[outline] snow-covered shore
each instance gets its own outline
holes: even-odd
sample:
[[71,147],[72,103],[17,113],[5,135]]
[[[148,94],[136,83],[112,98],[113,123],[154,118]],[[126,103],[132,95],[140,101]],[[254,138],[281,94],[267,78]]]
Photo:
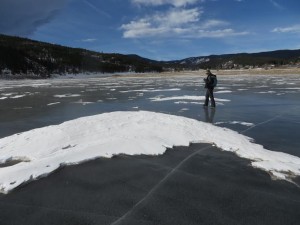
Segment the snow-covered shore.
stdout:
[[77,119],[60,124],[32,130],[0,139],[0,163],[4,164],[10,161],[22,161],[14,165],[0,168],[0,192],[7,193],[21,184],[47,175],[63,165],[75,164],[101,157],[109,157],[122,153],[131,155],[140,154],[158,155],[164,153],[167,147],[178,146],[187,146],[191,143],[211,143],[224,150],[234,152],[239,156],[252,160],[252,166],[267,171],[275,178],[288,180],[293,176],[300,176],[300,158],[284,153],[270,151],[257,144],[253,143],[251,139],[234,131],[184,117],[145,111],[136,112],[112,112]]

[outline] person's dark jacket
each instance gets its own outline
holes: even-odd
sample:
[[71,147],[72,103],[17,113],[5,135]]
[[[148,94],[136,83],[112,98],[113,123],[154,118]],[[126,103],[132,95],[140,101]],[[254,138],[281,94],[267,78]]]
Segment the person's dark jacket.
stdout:
[[213,85],[214,79],[212,78],[217,76],[211,73],[209,74],[208,74],[207,78],[204,79],[205,83],[205,88],[212,89],[215,87]]

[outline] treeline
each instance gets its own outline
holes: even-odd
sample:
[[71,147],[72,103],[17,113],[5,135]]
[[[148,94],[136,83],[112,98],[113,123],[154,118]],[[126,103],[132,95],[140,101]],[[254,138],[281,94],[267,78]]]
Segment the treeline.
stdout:
[[296,66],[300,67],[300,50],[282,50],[249,54],[247,53],[216,55],[197,57],[192,57],[185,59],[173,61],[157,61],[144,58],[137,55],[125,55],[113,53],[100,53],[83,49],[66,47],[32,40],[24,38],[15,37],[4,35],[0,35],[0,76],[11,78],[47,78],[54,74],[80,73],[91,72],[105,73],[126,72],[136,72],[140,73],[149,72],[177,71],[186,70],[196,70],[209,68],[216,69],[239,69],[246,68],[265,67]]
[[[233,69],[263,67],[270,67],[293,66],[300,66],[300,50],[280,50],[276,51],[256,53],[244,53],[234,54],[214,55],[202,57],[195,57],[171,62],[181,66],[178,68],[201,69],[209,68],[218,69]],[[204,58],[205,60],[200,61]]]
[[77,48],[72,48],[35,41],[29,39],[9,36],[4,35],[0,35],[0,72],[2,76],[6,75],[20,77],[45,78],[49,77],[53,74],[80,73],[85,72],[115,73],[116,72],[162,72],[162,67],[158,62],[150,60],[134,55],[111,54],[95,52]]

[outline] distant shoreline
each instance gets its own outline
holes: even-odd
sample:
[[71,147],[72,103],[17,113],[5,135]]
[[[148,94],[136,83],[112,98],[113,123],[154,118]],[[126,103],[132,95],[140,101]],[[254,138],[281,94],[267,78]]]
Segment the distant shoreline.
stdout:
[[[144,78],[153,77],[186,76],[206,76],[204,68],[203,70],[196,70],[198,71],[189,70],[174,72],[165,72],[157,73],[159,72],[137,73],[133,72],[121,73],[95,73],[85,72],[77,74],[71,74],[59,75],[55,74],[50,76],[49,78],[41,78],[26,76],[22,77],[21,75],[9,76],[10,77],[0,76],[0,80],[39,80],[56,79],[60,79],[95,78],[102,78],[111,76],[116,78],[135,77]],[[278,75],[300,75],[300,68],[278,68],[266,69],[262,68],[248,69],[231,69],[221,70],[211,69],[211,72],[215,74],[220,76],[237,75],[273,75],[271,76]]]
[[[218,70],[212,69],[211,72],[217,75],[223,76],[234,75],[300,75],[300,68],[280,68],[266,69],[260,68],[258,69],[242,69],[222,70]],[[147,77],[158,77],[179,76],[206,76],[205,72],[207,71],[203,70],[191,71],[187,70],[185,71],[172,72],[152,73],[138,73],[126,74],[126,75],[115,73],[117,74],[112,75],[112,76],[117,78],[118,77],[122,78],[127,77],[140,77],[138,78]]]

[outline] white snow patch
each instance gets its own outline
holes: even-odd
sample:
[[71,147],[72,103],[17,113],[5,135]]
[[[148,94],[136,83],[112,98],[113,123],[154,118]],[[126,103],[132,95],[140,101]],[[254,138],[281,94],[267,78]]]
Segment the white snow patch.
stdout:
[[123,91],[119,91],[122,93],[135,92],[157,92],[172,91],[178,91],[182,90],[178,88],[166,89],[154,89],[150,88],[148,89],[132,90]]
[[25,97],[27,95],[18,95],[14,96],[10,97],[10,98],[15,99]]
[[225,123],[230,124],[239,124],[245,126],[246,126],[250,127],[255,125],[252,123],[240,121],[229,121],[227,122],[218,122],[214,123],[217,125],[222,124],[227,124]]
[[54,97],[61,98],[75,97],[78,97],[82,95],[79,94],[64,94],[60,95],[54,95]]
[[0,146],[1,152],[0,163],[4,163],[14,158],[26,158],[28,162],[23,162],[0,169],[0,192],[6,193],[23,183],[45,176],[63,165],[77,164],[100,157],[111,157],[116,154],[124,153],[130,155],[143,154],[154,155],[163,154],[168,146],[187,146],[191,143],[211,143],[224,150],[234,152],[239,156],[252,160],[252,166],[262,169],[279,179],[289,179],[291,175],[300,175],[300,158],[284,153],[270,151],[257,144],[253,143],[251,139],[234,131],[192,119],[166,114],[142,111],[134,112],[112,112],[77,119],[60,124],[32,130],[0,139]]
[[222,93],[232,93],[232,91],[228,90],[225,90],[221,91],[216,91],[215,93],[221,94]]
[[173,103],[178,104],[192,104],[199,105],[205,103],[203,102],[196,102],[190,101],[192,102],[182,101],[177,101]]
[[51,103],[47,104],[47,106],[56,105],[56,104],[60,104],[60,102],[53,102],[55,103]]
[[16,94],[18,94],[14,92],[12,93],[3,93],[0,95],[7,96],[11,96]]
[[[162,101],[179,100],[188,100],[203,101],[205,100],[205,96],[190,96],[184,95],[186,96],[179,96],[167,97],[163,97],[165,98],[161,97],[157,96],[158,97],[148,98],[152,101]],[[226,99],[215,98],[216,101],[225,102],[230,102],[230,100]]]
[[300,87],[294,87],[290,88],[272,88],[274,89],[287,90],[300,90]]
[[188,111],[190,109],[188,108],[182,108],[181,111]]
[[0,100],[3,100],[9,98],[7,97],[0,97]]
[[228,87],[218,87],[215,89],[220,90],[226,90],[230,88]]
[[265,94],[273,94],[277,92],[273,91],[268,91],[262,92],[264,91],[260,92],[256,92],[254,93]]
[[117,98],[113,97],[110,97],[105,99],[109,100],[117,100]]
[[81,99],[75,102],[71,102],[75,104],[81,104],[83,105],[92,104],[96,102],[86,102]]

